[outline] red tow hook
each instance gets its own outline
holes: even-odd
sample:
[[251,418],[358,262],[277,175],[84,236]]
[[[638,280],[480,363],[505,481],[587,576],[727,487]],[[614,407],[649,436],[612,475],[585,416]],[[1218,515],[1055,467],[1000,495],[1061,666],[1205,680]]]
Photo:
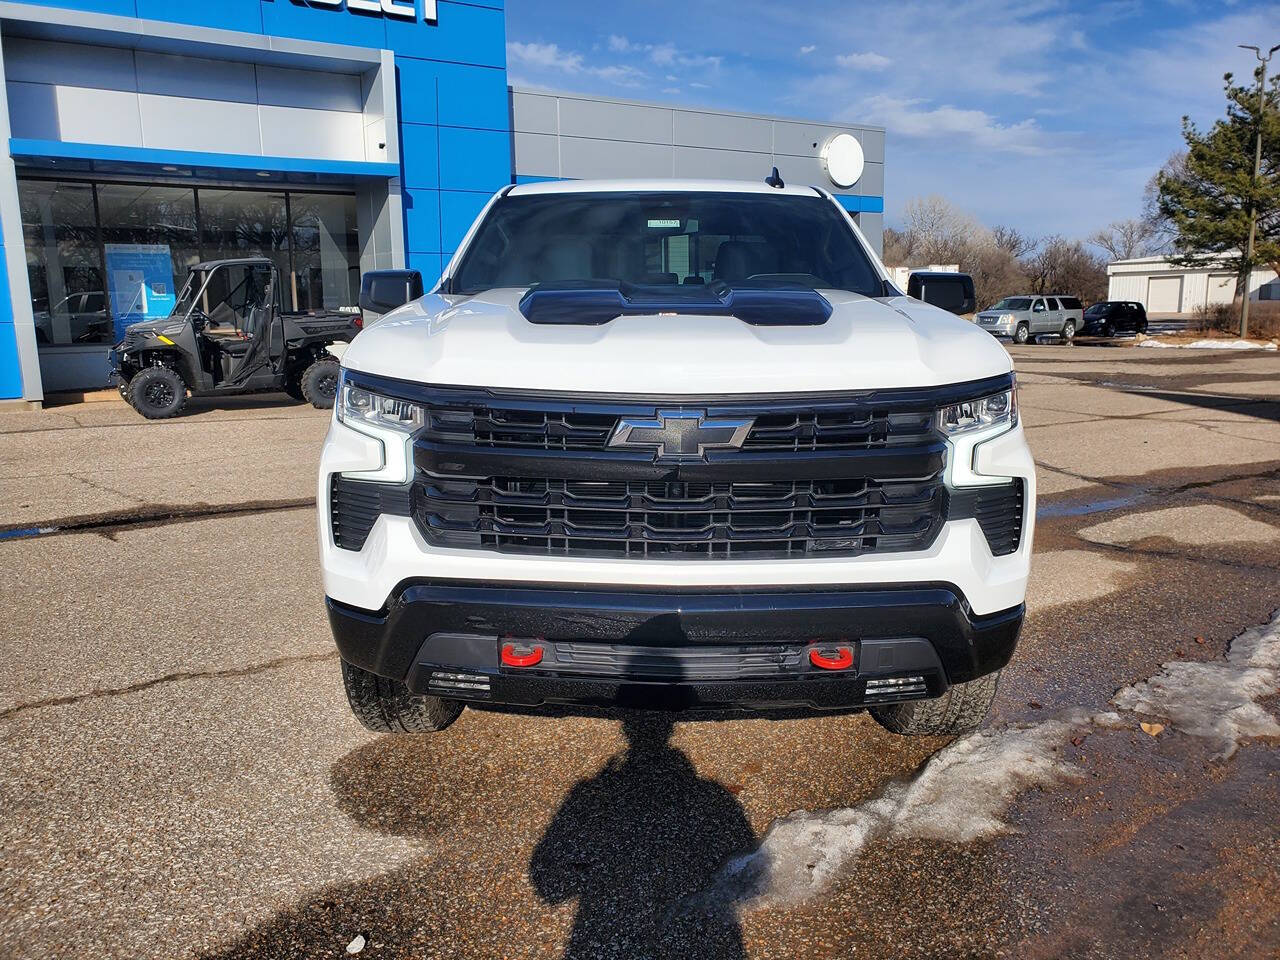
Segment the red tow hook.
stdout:
[[501,662],[507,666],[521,668],[537,665],[543,658],[543,650],[542,646],[535,644],[511,643],[503,643],[501,650]]
[[816,667],[827,670],[843,670],[849,668],[853,662],[853,654],[850,647],[841,646],[832,648],[812,648],[809,653],[810,662]]

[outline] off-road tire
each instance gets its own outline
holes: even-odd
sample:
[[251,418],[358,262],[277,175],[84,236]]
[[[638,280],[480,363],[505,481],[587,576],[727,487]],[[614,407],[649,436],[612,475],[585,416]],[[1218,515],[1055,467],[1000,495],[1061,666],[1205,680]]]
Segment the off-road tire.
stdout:
[[300,389],[304,399],[318,409],[328,409],[333,407],[340,373],[340,364],[336,359],[327,358],[313,362],[303,373],[300,379]]
[[1067,344],[1071,343],[1075,335],[1076,329],[1074,321],[1067,321],[1064,325],[1060,333],[1061,340]]
[[343,679],[349,703],[353,713],[366,729],[378,733],[414,733],[439,731],[449,726],[460,715],[463,705],[458,701],[411,693],[404,683],[382,677],[342,661],[341,666]]
[[972,732],[981,726],[995,697],[1001,671],[997,671],[968,682],[955,684],[942,696],[934,699],[914,701],[871,708],[870,712],[876,721],[892,733],[909,736],[957,735]]
[[166,419],[177,415],[185,405],[187,394],[186,384],[177,372],[167,367],[148,367],[138,372],[130,381],[126,398],[133,407],[147,419]]
[[1030,336],[1029,325],[1025,323],[1019,323],[1016,327],[1013,336],[1014,342],[1018,344],[1025,344],[1029,342]]

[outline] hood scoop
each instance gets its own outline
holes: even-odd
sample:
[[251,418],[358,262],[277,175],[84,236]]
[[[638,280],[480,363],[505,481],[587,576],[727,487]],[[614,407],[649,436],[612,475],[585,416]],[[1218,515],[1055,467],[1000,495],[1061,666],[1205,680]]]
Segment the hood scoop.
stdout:
[[536,284],[520,299],[519,310],[531,324],[599,326],[622,316],[649,315],[731,316],[754,326],[813,326],[825,324],[832,315],[831,303],[810,286],[787,280],[772,280],[767,284],[748,281],[730,285],[722,281],[700,284],[645,285],[613,280],[583,280]]

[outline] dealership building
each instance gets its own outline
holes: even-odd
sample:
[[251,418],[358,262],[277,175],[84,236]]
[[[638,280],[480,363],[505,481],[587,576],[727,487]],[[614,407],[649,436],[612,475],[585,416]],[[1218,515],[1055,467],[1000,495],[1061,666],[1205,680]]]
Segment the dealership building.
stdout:
[[47,393],[98,388],[109,382],[109,350],[127,324],[168,314],[192,264],[218,258],[262,255],[278,265],[286,310],[354,308],[364,269],[410,266],[435,279],[489,196],[507,184],[561,178],[704,177],[761,180],[777,165],[784,180],[821,185],[837,196],[878,250],[883,230],[884,129],[521,89],[507,83],[504,0],[46,0],[40,3],[0,2],[0,71],[6,91],[0,117],[0,401],[39,403]]

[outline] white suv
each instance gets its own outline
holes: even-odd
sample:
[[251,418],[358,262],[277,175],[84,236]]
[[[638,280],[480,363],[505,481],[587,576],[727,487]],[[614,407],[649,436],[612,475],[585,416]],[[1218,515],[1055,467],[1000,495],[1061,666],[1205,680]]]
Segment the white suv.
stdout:
[[433,291],[396,309],[419,280],[403,271],[365,275],[363,306],[388,315],[352,342],[319,470],[319,527],[328,609],[352,709],[377,731],[440,729],[468,703],[520,709],[570,705],[775,712],[869,710],[890,729],[916,735],[956,732],[980,724],[1020,632],[1031,548],[1036,478],[1019,419],[1011,360],[997,341],[963,319],[900,294],[844,209],[824,190],[732,182],[551,182],[503,189],[483,211]]

